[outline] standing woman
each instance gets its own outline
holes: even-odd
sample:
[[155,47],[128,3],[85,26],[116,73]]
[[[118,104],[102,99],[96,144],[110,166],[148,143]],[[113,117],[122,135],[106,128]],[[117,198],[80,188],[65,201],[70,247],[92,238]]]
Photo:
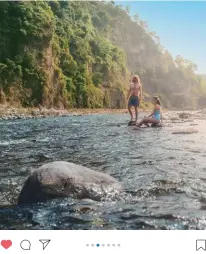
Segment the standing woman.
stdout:
[[161,105],[160,100],[158,96],[154,96],[153,99],[154,108],[152,113],[147,117],[146,117],[139,122],[140,123],[135,126],[140,127],[143,125],[143,124],[147,126],[147,127],[151,127],[149,125],[149,123],[154,124],[158,124],[160,123],[162,118],[161,109]]
[[130,123],[134,122],[132,110],[132,107],[134,107],[135,111],[135,123],[137,123],[138,115],[138,109],[140,102],[140,101],[142,98],[142,87],[139,76],[138,75],[134,75],[132,78],[132,81],[130,85],[127,97],[128,103],[128,110],[130,114],[131,118]]

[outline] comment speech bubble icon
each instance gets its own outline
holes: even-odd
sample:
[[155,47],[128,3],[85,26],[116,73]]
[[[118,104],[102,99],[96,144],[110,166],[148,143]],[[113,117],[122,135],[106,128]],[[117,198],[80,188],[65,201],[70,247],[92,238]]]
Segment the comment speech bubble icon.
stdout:
[[22,242],[21,240],[20,247],[24,250],[31,250],[31,244],[29,240],[23,240]]

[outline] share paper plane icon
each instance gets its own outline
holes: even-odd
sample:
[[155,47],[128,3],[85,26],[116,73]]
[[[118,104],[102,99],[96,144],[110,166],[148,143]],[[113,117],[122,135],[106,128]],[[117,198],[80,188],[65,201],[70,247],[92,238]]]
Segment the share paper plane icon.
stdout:
[[51,240],[47,239],[40,239],[42,240],[38,240],[43,244],[43,250],[47,247]]

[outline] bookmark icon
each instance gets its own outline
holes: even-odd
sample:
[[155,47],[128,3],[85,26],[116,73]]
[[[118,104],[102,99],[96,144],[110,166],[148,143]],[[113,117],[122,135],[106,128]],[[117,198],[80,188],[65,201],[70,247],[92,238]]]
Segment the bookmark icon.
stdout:
[[206,240],[201,240],[203,239],[199,240],[196,240],[196,251],[197,251],[201,250],[206,251]]

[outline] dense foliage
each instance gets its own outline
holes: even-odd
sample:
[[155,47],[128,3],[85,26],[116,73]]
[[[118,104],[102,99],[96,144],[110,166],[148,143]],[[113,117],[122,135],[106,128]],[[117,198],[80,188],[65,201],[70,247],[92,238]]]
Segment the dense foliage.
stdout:
[[204,106],[204,97],[206,93],[206,84],[205,77],[195,75],[196,65],[178,55],[174,60],[169,52],[162,47],[156,34],[148,30],[146,23],[140,20],[138,16],[130,17],[128,11],[113,3],[95,2],[71,2],[45,1],[29,2],[0,2],[0,102],[17,103],[24,106],[35,106],[42,105],[48,107],[88,107],[92,108],[103,107],[112,107],[120,108],[125,106],[124,94],[128,85],[130,71],[139,74],[144,87],[145,97],[154,93],[159,93],[166,107],[189,107]]

